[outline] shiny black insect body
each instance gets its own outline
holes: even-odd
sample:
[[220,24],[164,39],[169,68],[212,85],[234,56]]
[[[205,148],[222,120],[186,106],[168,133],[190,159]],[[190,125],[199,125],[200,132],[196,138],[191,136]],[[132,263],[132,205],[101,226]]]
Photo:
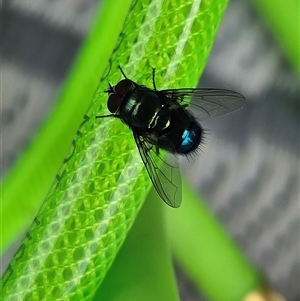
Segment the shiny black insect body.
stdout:
[[[185,155],[190,154],[198,148],[203,139],[203,130],[198,121],[212,117],[223,115],[238,109],[244,105],[245,100],[243,96],[233,91],[216,89],[197,89],[187,88],[179,89],[157,90],[155,83],[155,69],[153,69],[152,77],[154,90],[139,84],[127,78],[121,68],[119,68],[125,79],[122,80],[114,86],[109,85],[109,89],[106,91],[109,95],[107,104],[109,111],[113,114],[102,116],[96,116],[96,118],[109,117],[115,117],[127,124],[132,131],[142,159],[145,165],[153,184],[161,198],[171,207],[179,207],[181,203],[181,180],[177,154]],[[166,150],[170,154],[164,158],[160,155],[159,149]],[[195,116],[191,113],[190,108],[195,110]],[[188,102],[192,96],[192,102]]]

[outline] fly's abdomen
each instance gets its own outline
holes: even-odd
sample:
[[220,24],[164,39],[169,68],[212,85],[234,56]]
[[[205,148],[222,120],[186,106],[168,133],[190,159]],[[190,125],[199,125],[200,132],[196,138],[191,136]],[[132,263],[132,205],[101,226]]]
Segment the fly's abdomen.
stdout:
[[191,152],[197,148],[202,140],[203,130],[200,125],[196,122],[195,118],[184,110],[180,111],[174,114],[169,127],[164,130],[158,137],[158,147],[162,148],[170,152],[182,154],[187,154]]

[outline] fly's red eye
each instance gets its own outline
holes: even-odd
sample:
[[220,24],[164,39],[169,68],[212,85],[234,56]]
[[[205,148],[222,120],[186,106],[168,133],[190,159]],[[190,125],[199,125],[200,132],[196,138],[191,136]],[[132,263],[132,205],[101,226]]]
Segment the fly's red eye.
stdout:
[[129,91],[133,89],[134,85],[133,81],[132,81],[128,79],[123,79],[125,80],[121,80],[115,87],[115,92],[120,95],[125,96]]
[[107,105],[108,109],[111,113],[115,113],[119,108],[121,104],[122,99],[121,98],[118,94],[110,94],[108,100]]

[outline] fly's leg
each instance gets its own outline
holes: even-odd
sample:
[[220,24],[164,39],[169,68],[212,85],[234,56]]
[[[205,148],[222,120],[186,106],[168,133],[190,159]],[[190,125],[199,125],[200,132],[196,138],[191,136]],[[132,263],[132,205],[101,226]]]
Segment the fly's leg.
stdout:
[[152,68],[152,80],[153,86],[155,91],[157,91],[156,85],[155,82],[155,68]]

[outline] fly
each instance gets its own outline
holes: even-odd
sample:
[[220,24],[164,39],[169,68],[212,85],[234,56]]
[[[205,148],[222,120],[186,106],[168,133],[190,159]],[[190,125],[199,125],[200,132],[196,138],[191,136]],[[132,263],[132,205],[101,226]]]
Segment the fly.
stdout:
[[[237,92],[221,89],[206,89],[190,88],[157,90],[155,83],[155,68],[152,69],[152,75],[153,89],[139,84],[127,78],[120,66],[118,67],[125,78],[113,86],[109,83],[108,96],[107,107],[111,114],[102,116],[96,116],[96,118],[111,117],[119,118],[123,122],[131,129],[141,157],[155,189],[164,202],[170,206],[175,208],[180,206],[182,197],[181,184],[181,178],[178,159],[177,155],[186,155],[194,153],[203,141],[203,129],[198,121],[226,114],[239,109],[245,105],[245,98]],[[167,151],[169,155],[165,157],[161,156],[160,149]],[[194,116],[191,110],[196,114]]]

